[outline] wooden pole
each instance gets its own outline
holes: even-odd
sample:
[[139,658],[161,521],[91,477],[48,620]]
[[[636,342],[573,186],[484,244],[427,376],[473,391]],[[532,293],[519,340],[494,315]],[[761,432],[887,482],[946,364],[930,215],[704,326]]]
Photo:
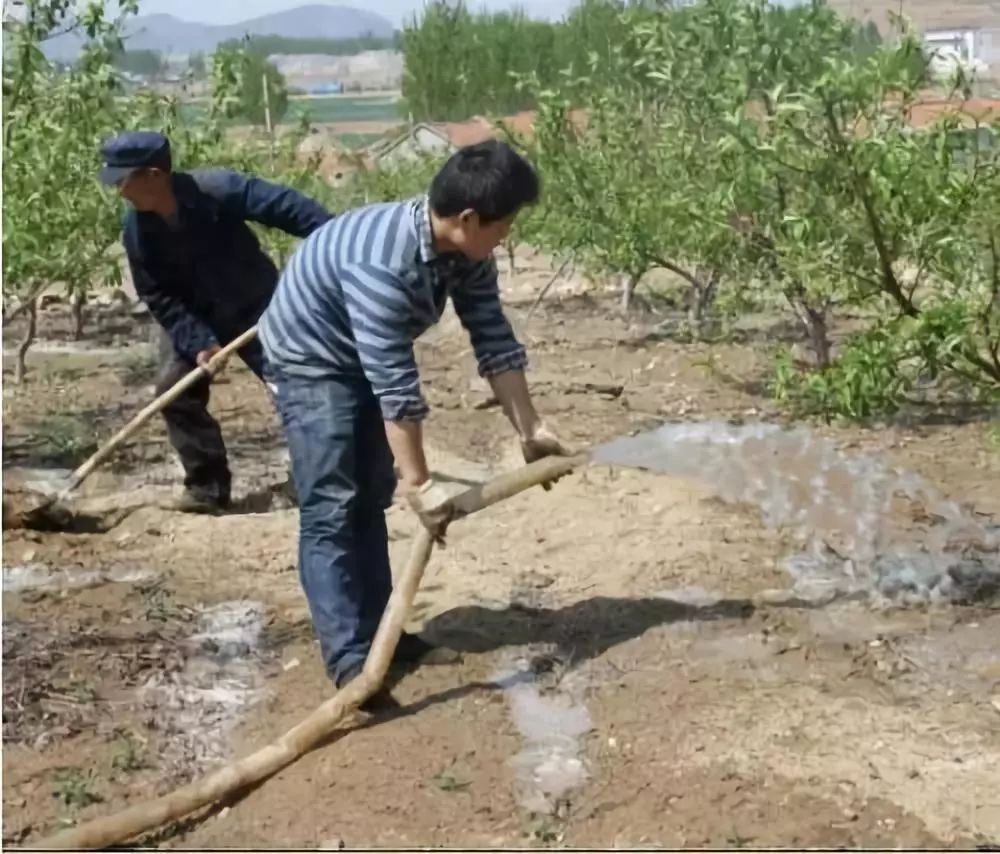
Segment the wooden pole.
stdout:
[[[383,615],[361,674],[273,743],[167,795],[128,808],[115,815],[97,819],[42,840],[30,848],[92,850],[121,843],[217,802],[275,774],[321,743],[362,703],[379,689],[390,665],[413,601],[432,551],[432,538],[422,527],[414,540],[406,566],[395,584],[389,604]],[[550,483],[587,463],[587,456],[545,458],[462,493],[454,499],[458,517],[466,516],[535,486]]]
[[273,137],[273,130],[271,113],[267,73],[262,73],[262,94],[265,113],[265,118],[266,128],[269,138]]
[[65,486],[55,496],[51,496],[38,506],[24,512],[24,517],[28,519],[34,514],[44,513],[56,502],[64,500],[75,489],[124,442],[135,434],[142,426],[194,384],[215,374],[225,360],[237,351],[253,341],[258,331],[255,325],[225,346],[204,366],[197,366],[173,386],[145,407],[71,474]]

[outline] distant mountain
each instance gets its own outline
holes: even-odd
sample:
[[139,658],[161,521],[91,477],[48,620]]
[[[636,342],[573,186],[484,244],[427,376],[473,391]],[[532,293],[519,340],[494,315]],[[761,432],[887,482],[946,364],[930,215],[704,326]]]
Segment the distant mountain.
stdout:
[[[139,16],[129,19],[125,28],[127,48],[156,50],[165,53],[187,54],[198,52],[210,52],[221,42],[246,35],[277,35],[292,38],[317,38],[344,39],[370,34],[381,37],[392,36],[394,29],[390,22],[376,13],[349,6],[312,4],[270,14],[229,25],[210,25],[185,21],[168,14],[158,14]],[[79,53],[81,38],[77,33],[69,33],[46,42],[44,47],[47,57],[56,60],[71,60]]]

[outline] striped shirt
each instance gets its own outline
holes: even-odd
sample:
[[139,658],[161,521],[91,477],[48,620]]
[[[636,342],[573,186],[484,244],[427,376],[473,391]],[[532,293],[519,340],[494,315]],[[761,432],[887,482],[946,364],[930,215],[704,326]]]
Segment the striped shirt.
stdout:
[[482,377],[524,368],[528,360],[501,309],[495,261],[474,262],[457,253],[437,254],[433,248],[427,197],[402,202],[373,205],[348,211],[315,230],[298,248],[281,277],[270,305],[259,322],[259,336],[269,363],[287,373],[315,377],[356,374],[366,377],[379,401],[385,421],[421,421],[429,410],[421,392],[413,341],[441,319],[448,297],[471,340]]

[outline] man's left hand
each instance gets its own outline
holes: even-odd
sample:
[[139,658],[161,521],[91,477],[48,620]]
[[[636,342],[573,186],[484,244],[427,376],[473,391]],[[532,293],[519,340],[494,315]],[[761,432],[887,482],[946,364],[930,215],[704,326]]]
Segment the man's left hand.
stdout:
[[[531,463],[549,456],[572,456],[574,452],[566,445],[544,424],[539,424],[529,436],[521,441],[522,454],[526,463]],[[548,491],[555,480],[543,483],[543,487]]]

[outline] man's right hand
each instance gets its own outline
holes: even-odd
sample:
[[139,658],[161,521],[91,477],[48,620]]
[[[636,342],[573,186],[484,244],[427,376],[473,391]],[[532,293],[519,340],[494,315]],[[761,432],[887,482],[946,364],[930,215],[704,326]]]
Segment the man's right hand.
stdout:
[[411,508],[418,516],[421,522],[438,544],[443,546],[445,533],[448,525],[455,515],[455,508],[450,496],[443,487],[432,479],[428,479],[420,486],[406,491],[405,496]]
[[[196,357],[197,366],[209,369],[210,361],[223,349],[217,344],[199,352]],[[221,372],[226,367],[226,360],[224,359],[209,371],[213,376]]]

